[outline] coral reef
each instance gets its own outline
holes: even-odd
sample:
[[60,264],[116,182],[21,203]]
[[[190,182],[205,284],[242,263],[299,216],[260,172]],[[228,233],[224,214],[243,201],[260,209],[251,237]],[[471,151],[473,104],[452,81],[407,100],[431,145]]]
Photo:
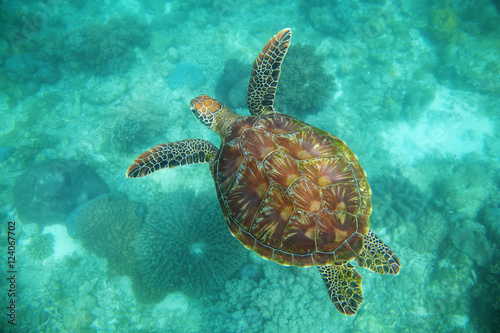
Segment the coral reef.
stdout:
[[94,171],[81,162],[67,159],[55,159],[41,162],[33,165],[15,180],[13,192],[17,211],[21,221],[25,223],[37,223],[42,226],[58,223],[64,223],[67,214],[76,207],[84,202],[108,191],[107,186]]
[[230,234],[225,223],[216,198],[212,193],[208,194],[201,193],[195,197],[186,193],[174,195],[181,200],[174,203],[169,200],[157,206],[155,211],[148,217],[138,237],[134,241],[134,245],[141,275],[142,286],[136,285],[136,293],[141,292],[138,296],[143,302],[156,301],[169,291],[180,290],[190,296],[205,297],[221,291],[226,281],[232,277],[244,263],[249,252]]
[[413,184],[406,178],[398,174],[394,176],[388,175],[373,177],[370,181],[370,186],[372,190],[372,201],[373,211],[371,217],[371,222],[378,227],[383,226],[390,227],[407,223],[418,218],[422,213],[427,205],[427,198],[419,191],[418,187]]
[[8,145],[7,146],[1,147],[0,148],[0,163],[2,163],[6,161],[12,157],[17,150],[15,147]]
[[[39,265],[33,266],[26,263],[23,267],[23,274],[19,276],[19,286],[23,291],[18,294],[19,329],[29,332],[41,331],[60,332],[94,332],[99,329],[96,325],[120,331],[135,324],[127,321],[130,310],[133,306],[133,297],[125,292],[123,286],[118,286],[116,281],[107,274],[105,261],[92,255],[81,256],[73,255],[57,261],[46,261],[43,266]],[[145,325],[137,320],[137,325]]]
[[[18,220],[18,330],[25,332],[153,332],[157,331],[218,332],[360,332],[412,331],[500,332],[500,199],[499,192],[500,0],[453,1],[321,0],[259,0],[229,2],[224,0],[58,1],[0,1],[0,164],[4,170],[0,179],[0,221]],[[274,107],[342,138],[357,153],[368,174],[373,193],[372,227],[397,253],[403,266],[397,279],[362,272],[364,304],[355,317],[344,318],[336,312],[316,268],[283,267],[246,250],[227,230],[211,183],[194,178],[209,171],[186,167],[142,181],[124,181],[124,169],[136,155],[160,142],[192,137],[219,138],[193,123],[186,105],[198,93],[209,93],[232,108],[246,108],[246,91],[253,58],[270,36],[287,25],[294,29],[291,49],[285,61]],[[109,190],[100,178],[80,162],[61,160],[42,162],[47,159],[74,156],[99,166],[99,175],[135,200],[143,201],[153,210],[145,220],[144,207],[121,196],[95,197]],[[73,240],[66,237],[62,226],[46,228],[49,223],[64,223]],[[0,238],[6,240],[7,225],[2,223]],[[323,73],[333,74],[328,90]],[[7,279],[1,279],[0,290],[8,291]],[[287,73],[294,77],[287,87]],[[407,178],[394,173],[398,167]],[[0,258],[7,263],[5,250]]]
[[59,55],[69,64],[71,68],[77,71],[86,71],[96,75],[103,76],[111,74],[119,74],[127,71],[136,59],[134,47],[145,47],[149,44],[150,36],[150,31],[148,26],[140,22],[135,18],[131,16],[127,16],[119,19],[113,18],[103,25],[90,25],[82,29],[71,32],[65,38]]
[[460,251],[469,256],[479,266],[483,267],[491,264],[493,249],[488,241],[486,237],[486,228],[479,223],[468,220],[464,220],[456,223],[456,224],[452,230],[450,237],[453,245]]
[[476,91],[497,96],[500,96],[500,53],[498,45],[489,41],[484,41],[477,37],[459,41],[442,48],[439,51],[440,60],[435,69],[434,74],[440,83],[453,89],[458,89]]
[[454,10],[447,6],[437,8],[431,8],[429,11],[429,24],[430,30],[432,34],[436,40],[441,41],[452,42],[458,38],[457,33],[458,29],[457,28],[459,24],[459,20]]
[[93,253],[108,260],[108,264],[111,270],[123,275],[135,276],[135,264],[136,260],[132,246],[132,241],[138,234],[142,226],[146,209],[144,205],[127,199],[124,194],[114,193],[100,196],[80,206],[74,214],[74,220],[75,236],[81,240],[83,246]]
[[50,233],[44,233],[46,234],[41,234],[31,237],[29,242],[25,249],[27,254],[34,258],[36,260],[42,260],[47,258],[51,256],[54,252],[53,245],[54,247],[54,236]]
[[245,64],[235,59],[230,59],[226,61],[223,72],[217,83],[216,90],[217,98],[225,104],[234,109],[239,108],[247,108],[247,93],[249,81],[249,77],[251,72],[252,64]]
[[386,90],[384,98],[381,104],[381,108],[376,115],[386,120],[405,119],[411,122],[419,119],[420,115],[427,109],[434,99],[437,89],[437,82],[431,74],[422,70],[418,70],[413,73],[412,79],[408,80],[403,79],[399,80],[393,80]]
[[290,48],[284,61],[282,67],[278,90],[274,106],[279,111],[297,115],[301,113],[309,114],[318,111],[335,90],[335,76],[327,74],[323,68],[324,57],[315,53],[315,47],[311,45],[295,45]]
[[81,93],[82,100],[92,105],[96,106],[105,105],[113,102],[127,93],[129,89],[129,80],[119,75],[110,75],[106,77],[97,77],[87,82],[85,88]]
[[357,3],[349,3],[338,0],[333,1],[323,0],[316,0],[312,1],[303,1],[299,4],[301,13],[303,13],[307,21],[316,29],[325,33],[332,34],[336,37],[341,38],[345,38],[347,34],[352,28],[355,21],[355,16],[351,14],[358,9],[360,5]]
[[478,91],[499,96],[500,92],[500,55],[498,38],[491,39],[488,35],[497,36],[499,32],[498,23],[498,14],[493,11],[491,7],[483,3],[485,10],[478,11],[479,3],[451,3],[445,6],[439,5],[431,6],[428,11],[429,28],[422,30],[436,42],[436,52],[440,58],[435,67],[434,74],[440,83],[453,89]]
[[177,89],[185,86],[190,89],[194,89],[202,85],[206,79],[201,69],[194,65],[189,63],[180,63],[170,72],[166,80],[169,86],[173,89]]
[[260,265],[252,263],[247,263],[249,264],[246,264],[237,271],[235,277],[237,279],[241,279],[246,278],[258,282],[264,277],[264,273],[263,269]]
[[471,291],[472,297],[472,305],[471,307],[472,317],[479,330],[485,332],[496,332],[500,331],[500,262],[498,256],[491,265],[478,270],[477,275],[477,282]]
[[4,69],[7,76],[14,82],[20,82],[33,81],[39,84],[43,83],[52,84],[56,83],[59,79],[59,72],[57,64],[54,60],[48,59],[45,62],[40,54],[30,53],[22,53],[20,54],[15,54],[5,60]]
[[[105,145],[111,148],[113,152],[122,151],[136,154],[161,142],[166,141],[165,137],[169,123],[169,113],[165,105],[158,105],[153,102],[146,99],[136,99],[120,107],[119,112],[120,116],[115,119],[112,128],[111,134],[108,139],[110,143]],[[141,110],[140,118],[137,115],[137,110]]]
[[[416,322],[434,327],[448,327],[452,330],[462,330],[470,322],[469,311],[471,304],[468,296],[474,284],[471,273],[473,269],[473,262],[468,256],[458,251],[447,242],[443,242],[437,258],[428,252],[425,256],[433,258],[423,265],[414,260],[419,257],[414,254],[408,268],[411,272],[402,284],[407,287],[399,292],[405,295],[405,299],[413,304],[413,311],[406,310],[405,314],[415,318]],[[432,311],[428,304],[432,303]]]
[[489,237],[493,242],[500,244],[500,198],[493,197],[488,199],[486,204],[480,211],[478,216],[479,222],[483,224],[487,229]]
[[[0,90],[10,97],[8,101],[9,106],[14,106],[21,100],[38,92],[42,84],[47,84],[51,85],[57,83],[60,77],[57,61],[58,59],[51,55],[41,52],[30,52],[15,54],[11,55],[4,60],[4,66],[0,67]],[[0,63],[3,61],[0,58]]]
[[342,320],[336,317],[331,302],[327,297],[324,285],[316,269],[304,269],[292,267],[284,267],[272,262],[263,262],[263,266],[265,277],[258,281],[244,277],[240,279],[232,279],[225,284],[225,288],[205,314],[205,319],[210,331],[225,332],[244,332],[251,331],[274,332],[286,331],[295,332],[321,332],[329,329],[324,324],[333,320]]
[[488,198],[493,183],[491,178],[493,166],[487,163],[483,163],[477,153],[471,153],[466,155],[461,159],[453,160],[449,160],[444,168],[440,172],[440,177],[437,178],[433,186],[437,199],[435,204],[445,210],[465,214],[470,218],[476,217],[478,213]]

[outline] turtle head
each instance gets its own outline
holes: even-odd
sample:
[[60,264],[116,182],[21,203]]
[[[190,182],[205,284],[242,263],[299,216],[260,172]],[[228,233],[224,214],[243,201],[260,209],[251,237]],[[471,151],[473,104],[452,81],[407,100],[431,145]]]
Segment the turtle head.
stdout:
[[203,124],[211,129],[222,137],[223,137],[226,129],[237,119],[241,117],[222,103],[206,95],[201,95],[191,100],[190,105],[190,109]]

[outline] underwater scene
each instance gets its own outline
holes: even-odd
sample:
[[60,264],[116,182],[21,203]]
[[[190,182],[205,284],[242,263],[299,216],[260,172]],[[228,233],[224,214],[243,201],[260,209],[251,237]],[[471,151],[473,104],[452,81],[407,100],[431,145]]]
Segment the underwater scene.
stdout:
[[[500,332],[500,1],[303,0],[299,1],[259,0],[124,0],[118,1],[0,0],[0,268],[0,332]],[[189,139],[200,140],[160,146],[155,145]],[[246,118],[239,118],[220,102]]]

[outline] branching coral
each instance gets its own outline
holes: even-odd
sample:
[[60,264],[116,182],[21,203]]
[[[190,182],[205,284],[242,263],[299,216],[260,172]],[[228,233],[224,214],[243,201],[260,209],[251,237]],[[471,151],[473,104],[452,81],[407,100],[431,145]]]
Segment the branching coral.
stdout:
[[[106,273],[106,265],[104,260],[88,254],[80,256],[74,254],[65,256],[62,260],[48,260],[43,263],[30,261],[28,257],[21,261],[23,271],[18,280],[20,292],[16,303],[18,307],[18,326],[22,331],[31,332],[95,332],[98,325],[116,331],[126,331],[130,327],[136,325],[135,331],[139,331],[150,317],[145,312],[141,313],[140,319],[133,322],[122,323],[121,319],[123,313],[135,311],[133,297],[122,284],[119,285],[115,278]],[[142,315],[148,318],[141,323]]]
[[[306,269],[291,267],[284,267],[272,262],[263,262],[265,277],[258,282],[245,277],[241,279],[233,279],[227,282],[225,290],[220,293],[218,297],[205,314],[206,318],[205,322],[209,325],[210,330],[224,332],[244,332],[251,331],[274,332],[315,332],[328,331],[328,326],[335,315],[331,302],[325,294],[325,287],[316,269]],[[343,320],[336,316],[334,320]]]
[[175,196],[180,199],[173,202],[169,200],[158,207],[148,218],[144,227],[134,242],[139,268],[143,285],[142,292],[143,300],[147,301],[152,293],[165,295],[166,291],[179,290],[191,296],[204,296],[211,295],[222,290],[226,281],[231,278],[244,263],[248,251],[229,233],[215,196],[206,194],[212,199],[206,199],[204,194],[194,198],[187,194]]
[[129,69],[136,58],[134,47],[144,47],[149,44],[150,32],[146,25],[138,22],[135,18],[129,17],[125,17],[120,19],[113,18],[103,25],[90,25],[81,30],[74,31],[67,35],[63,43],[63,48],[61,51],[62,58],[69,62],[70,66],[79,71],[87,71],[97,75],[103,76],[115,73],[120,73],[125,72]]
[[111,269],[116,271],[120,274],[127,275],[135,275],[135,260],[134,251],[131,244],[133,239],[139,232],[143,223],[143,219],[145,211],[144,205],[127,199],[123,194],[113,194],[111,195],[104,195],[86,203],[77,209],[74,218],[76,236],[81,240],[84,247],[99,256],[106,258]]
[[31,238],[29,243],[26,247],[26,252],[32,257],[36,260],[42,260],[47,258],[54,253],[53,245],[54,247],[54,236],[50,233],[45,233],[47,234],[42,234],[34,236]]
[[326,73],[322,65],[325,58],[315,53],[315,48],[311,45],[295,45],[290,48],[283,63],[275,104],[275,108],[279,111],[298,113],[302,112],[309,113],[317,111],[330,96],[335,89],[335,76]]

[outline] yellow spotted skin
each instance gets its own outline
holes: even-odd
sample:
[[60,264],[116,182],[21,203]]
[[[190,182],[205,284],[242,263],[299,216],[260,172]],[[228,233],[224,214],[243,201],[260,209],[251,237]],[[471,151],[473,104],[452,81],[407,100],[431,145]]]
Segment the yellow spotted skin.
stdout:
[[230,232],[246,247],[264,258],[282,265],[302,267],[317,266],[336,309],[344,315],[355,315],[363,299],[362,277],[348,261],[355,259],[359,266],[380,274],[398,275],[401,267],[399,260],[389,247],[380,240],[370,228],[371,192],[367,177],[356,156],[341,139],[287,115],[275,111],[274,100],[283,61],[291,42],[291,29],[284,29],[270,39],[255,60],[248,89],[248,105],[251,116],[241,116],[220,102],[206,95],[200,95],[191,101],[191,110],[202,123],[221,136],[221,145],[219,149],[206,140],[191,139],[161,144],[144,152],[128,168],[126,177],[139,178],[161,169],[196,163],[208,163],[214,180],[220,205]]

